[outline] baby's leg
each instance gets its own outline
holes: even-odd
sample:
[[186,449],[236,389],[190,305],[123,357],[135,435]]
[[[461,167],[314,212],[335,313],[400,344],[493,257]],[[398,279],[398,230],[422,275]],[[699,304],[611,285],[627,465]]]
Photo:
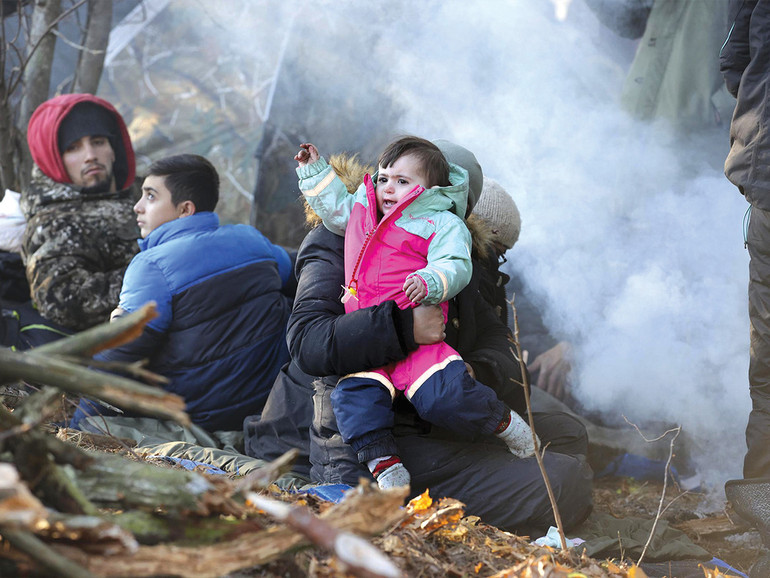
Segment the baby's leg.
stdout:
[[392,402],[396,391],[385,372],[369,372],[365,375],[353,374],[342,378],[331,395],[332,405],[340,434],[345,442],[349,444],[356,453],[359,461],[367,466],[381,488],[409,485],[410,477],[397,454],[398,450],[392,431],[394,420]]
[[442,363],[436,364],[414,380],[406,395],[423,419],[446,429],[471,436],[482,434],[492,434],[509,411],[507,407],[490,388],[479,383],[469,375],[462,359],[457,356]]
[[535,445],[531,430],[526,422],[502,402],[491,388],[475,380],[469,375],[462,359],[449,346],[439,345],[426,348],[421,348],[411,357],[397,367],[393,375],[395,382],[397,371],[411,372],[410,378],[406,378],[399,375],[399,379],[409,379],[411,384],[405,393],[423,419],[452,431],[467,435],[494,434],[504,441],[512,453],[518,457],[529,457],[535,452]]

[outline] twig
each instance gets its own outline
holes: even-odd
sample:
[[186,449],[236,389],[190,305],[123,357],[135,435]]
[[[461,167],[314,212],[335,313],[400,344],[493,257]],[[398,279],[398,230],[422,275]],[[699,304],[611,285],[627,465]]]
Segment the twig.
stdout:
[[666,430],[663,434],[655,438],[649,439],[643,434],[638,426],[629,420],[626,416],[621,414],[624,420],[635,429],[644,440],[645,442],[652,443],[659,441],[667,436],[669,433],[678,432],[682,429],[678,425],[678,427]]
[[54,28],[53,30],[49,31],[60,40],[69,46],[76,49],[80,51],[86,52],[90,54],[95,55],[105,54],[107,50],[96,50],[90,49],[85,46],[81,44],[76,43],[70,40],[64,35]]
[[540,450],[537,436],[535,431],[526,366],[523,357],[519,340],[519,331],[517,311],[514,304],[515,294],[508,302],[512,310],[514,325],[514,335],[511,340],[515,347],[515,352],[511,350],[517,360],[518,360],[522,377],[522,382],[525,398],[529,423],[535,449],[535,456],[546,486],[548,496],[552,507],[557,529],[559,533],[562,550],[567,550],[567,545],[566,538],[557,503],[543,460],[545,449]]
[[44,32],[31,48],[25,58],[19,63],[18,74],[15,78],[11,73],[9,80],[9,84],[6,93],[3,98],[7,102],[10,96],[16,89],[23,76],[25,70],[30,60],[41,44],[44,38],[55,29],[61,21],[75,11],[88,0],[81,0],[61,13],[58,17],[49,24]]
[[673,456],[674,448],[674,444],[678,436],[681,432],[681,426],[667,431],[665,435],[666,435],[670,432],[676,432],[670,442],[670,449],[668,458],[666,463],[664,475],[663,486],[657,512],[648,539],[636,564],[638,567],[642,562],[647,550],[655,534],[658,522],[663,511],[663,504],[665,497],[667,488],[667,484],[670,473],[670,466]]
[[19,550],[26,553],[38,564],[55,575],[64,578],[94,578],[94,575],[85,568],[60,555],[53,549],[30,532],[6,527],[0,528],[3,538]]
[[[135,378],[139,378],[148,383],[159,386],[169,383],[169,379],[161,375],[144,368],[148,363],[147,358],[136,362],[127,364],[123,362],[89,360],[87,365],[93,368],[103,370],[110,373],[123,373]],[[64,357],[62,358],[75,363],[81,362],[77,358]]]
[[299,449],[292,448],[271,462],[246,474],[236,485],[237,490],[243,492],[257,490],[265,490],[277,479],[290,471],[299,454]]
[[245,495],[252,504],[309,538],[312,542],[333,552],[346,566],[348,570],[357,576],[391,578],[401,578],[401,572],[391,560],[369,542],[349,532],[337,529],[327,522],[314,515],[306,506],[292,506],[274,499],[250,492]]

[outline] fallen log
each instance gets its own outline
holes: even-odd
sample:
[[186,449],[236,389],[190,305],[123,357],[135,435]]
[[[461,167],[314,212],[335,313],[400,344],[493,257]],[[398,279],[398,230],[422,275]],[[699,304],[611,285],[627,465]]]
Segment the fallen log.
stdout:
[[[280,526],[261,531],[245,533],[225,542],[195,547],[183,547],[171,545],[143,546],[133,555],[103,556],[90,556],[80,562],[93,573],[102,576],[148,576],[168,574],[169,568],[173,568],[176,575],[194,577],[216,577],[265,564],[287,554],[309,546],[308,540],[290,528]],[[337,529],[368,535],[376,535],[392,527],[407,515],[402,507],[407,489],[384,492],[370,486],[359,486],[340,503],[331,507],[319,516]]]
[[63,339],[37,347],[35,350],[42,355],[72,356],[91,357],[100,351],[113,348],[136,339],[142,332],[147,323],[158,316],[154,303],[150,302],[135,312],[119,318],[114,321],[102,324]]
[[108,403],[127,410],[162,419],[169,419],[188,427],[190,423],[189,417],[184,411],[185,403],[182,398],[158,388],[150,387],[129,379],[117,375],[91,370],[74,363],[42,354],[35,350],[20,352],[0,348],[0,381],[5,383],[19,381],[33,382],[56,387],[66,392],[104,400]]
[[[123,409],[162,419],[169,419],[187,427],[191,422],[185,411],[185,404],[182,398],[156,387],[150,387],[128,378],[83,367],[82,363],[93,363],[89,358],[96,352],[131,341],[141,334],[147,322],[157,316],[154,304],[150,303],[133,313],[112,323],[106,323],[55,342],[27,351],[0,349],[0,385],[22,381],[55,387],[69,393],[99,399]],[[138,374],[157,382],[164,381],[160,377],[145,371],[135,364],[123,364],[119,367],[114,364],[110,366],[130,374]]]
[[[50,507],[65,512],[76,514],[96,514],[96,509],[72,482],[71,478],[54,462],[69,463],[82,468],[90,462],[90,458],[77,448],[47,435],[38,427],[4,439],[2,444],[9,449],[13,455],[15,464],[21,476],[37,496]],[[19,428],[23,423],[21,419],[22,411],[11,413],[0,405],[0,428],[5,433]]]
[[694,535],[699,538],[710,537],[718,537],[746,532],[750,529],[750,526],[742,520],[734,520],[724,514],[720,516],[710,517],[690,520],[671,525],[673,527],[690,535]]
[[[103,507],[117,509],[137,509],[149,512],[160,512],[165,516],[178,519],[191,513],[198,516],[221,515],[242,516],[245,512],[245,507],[231,498],[232,492],[224,492],[200,474],[180,468],[159,467],[150,463],[134,460],[115,454],[89,452],[93,459],[92,464],[85,470],[73,473],[77,486],[90,501]],[[234,488],[236,484],[226,479]]]

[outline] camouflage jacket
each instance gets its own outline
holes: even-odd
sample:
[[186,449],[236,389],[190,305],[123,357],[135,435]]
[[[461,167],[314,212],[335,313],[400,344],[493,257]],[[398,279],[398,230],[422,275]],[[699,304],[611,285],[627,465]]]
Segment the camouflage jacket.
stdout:
[[139,235],[133,210],[134,201],[130,190],[100,195],[84,195],[71,185],[54,182],[35,166],[29,188],[22,193],[21,206],[27,220],[27,225],[23,240],[22,252],[33,301],[42,315],[48,319],[75,331],[79,331],[109,320],[109,314],[117,305],[125,269],[138,250],[137,240]]

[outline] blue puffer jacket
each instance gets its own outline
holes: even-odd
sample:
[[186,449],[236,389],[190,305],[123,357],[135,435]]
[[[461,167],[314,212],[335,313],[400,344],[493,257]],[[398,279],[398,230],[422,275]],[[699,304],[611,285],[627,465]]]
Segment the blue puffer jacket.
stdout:
[[280,367],[289,360],[286,342],[286,326],[292,303],[288,293],[293,278],[291,258],[283,248],[273,245],[255,228],[244,225],[219,226],[218,216],[211,212],[201,212],[165,223],[139,242],[141,251],[131,262],[124,277],[119,306],[127,312],[133,312],[149,301],[156,301],[159,317],[151,321],[139,339],[98,355],[101,360],[133,361],[148,358],[150,370],[170,378],[165,389],[185,398],[192,421],[208,430],[241,430],[244,417],[260,412]]

